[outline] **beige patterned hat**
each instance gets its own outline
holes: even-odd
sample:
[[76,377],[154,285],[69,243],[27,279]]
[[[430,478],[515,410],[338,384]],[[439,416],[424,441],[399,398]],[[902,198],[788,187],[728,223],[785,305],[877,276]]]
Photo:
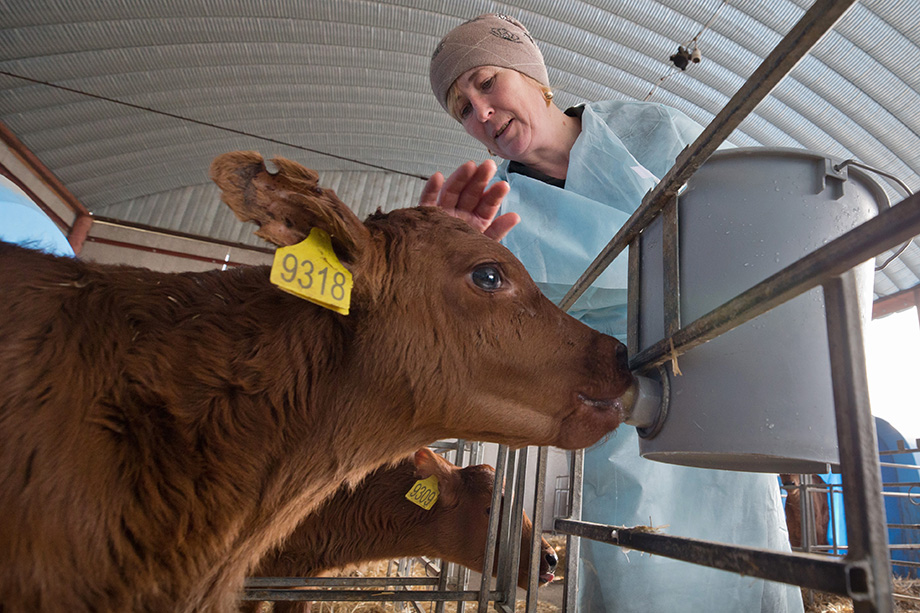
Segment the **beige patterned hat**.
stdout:
[[447,94],[454,81],[465,72],[476,67],[490,65],[513,69],[527,75],[549,88],[548,77],[542,54],[527,29],[515,18],[502,14],[493,13],[481,15],[454,28],[440,41],[432,56],[430,66],[430,77],[432,90],[442,107],[447,110]]

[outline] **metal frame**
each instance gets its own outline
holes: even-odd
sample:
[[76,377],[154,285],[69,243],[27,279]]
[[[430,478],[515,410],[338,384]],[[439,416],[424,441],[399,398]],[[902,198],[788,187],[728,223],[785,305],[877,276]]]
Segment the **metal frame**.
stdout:
[[[457,613],[463,613],[465,602],[478,602],[479,610],[486,611],[490,601],[502,612],[511,613],[516,609],[517,577],[520,562],[528,447],[512,452],[507,446],[499,446],[491,509],[502,510],[491,514],[479,590],[447,590],[447,584],[451,574],[443,561],[438,577],[412,577],[406,576],[384,577],[263,577],[246,579],[242,601],[340,601],[409,602],[420,612],[419,602],[436,602],[435,613],[441,613],[447,601],[457,602]],[[531,583],[527,598],[536,607],[538,571],[540,561],[543,491],[545,487],[545,470],[548,450],[542,447],[537,458],[537,505],[532,515],[535,537],[531,542]],[[436,449],[455,450],[454,463],[463,467],[466,441],[460,440],[455,443],[438,442],[430,446]],[[472,442],[468,464],[481,462],[482,453],[481,443]],[[457,585],[466,586],[469,576],[467,568],[458,567],[456,571]],[[495,560],[496,542],[498,546],[498,572],[495,580],[490,577]],[[499,515],[503,529],[499,531]]]
[[[848,9],[852,2],[817,1],[693,144],[683,151],[674,166],[566,295],[560,305],[567,310],[627,245],[637,247],[639,234],[659,214],[663,215],[665,243],[666,339],[638,353],[637,324],[638,249],[630,249],[629,345],[632,369],[647,371],[783,303],[819,285],[823,285],[835,407],[848,526],[848,540],[853,539],[844,560],[804,553],[781,553],[650,533],[643,529],[604,526],[580,521],[580,512],[555,522],[556,531],[743,574],[851,596],[855,611],[893,611],[890,566],[874,426],[870,411],[860,315],[850,268],[920,234],[920,198],[913,196],[833,241],[684,327],[679,322],[676,306],[679,295],[676,235],[676,197],[687,180],[770,90]],[[574,601],[566,597],[563,611],[574,611]],[[577,575],[566,573],[566,582],[577,582]],[[573,490],[581,488],[581,481],[573,479]],[[570,561],[568,569],[577,569],[576,561]]]
[[[651,533],[647,529],[600,525],[582,521],[574,512],[569,519],[556,519],[555,529],[559,532],[769,580],[773,580],[848,596],[854,600],[854,611],[893,611],[889,554],[874,425],[869,406],[860,315],[851,268],[868,259],[920,233],[920,193],[887,210],[853,230],[832,241],[678,331],[672,337],[677,352],[683,352],[725,332],[821,284],[824,289],[836,417],[849,548],[845,560],[804,553],[782,553]],[[635,356],[632,365],[642,371],[670,360],[670,344],[662,342]],[[566,611],[573,603],[566,599]],[[573,490],[581,486],[573,480]],[[566,581],[573,581],[567,571]]]
[[[848,546],[839,544],[840,538],[834,523],[834,515],[838,512],[835,494],[842,491],[842,484],[832,483],[814,483],[810,474],[800,474],[800,485],[784,484],[781,487],[788,492],[798,490],[800,494],[800,508],[802,531],[802,541],[799,547],[793,547],[793,551],[801,549],[805,553],[817,553],[832,554],[845,551]],[[815,523],[812,495],[817,494],[828,497],[829,525],[834,544],[818,544],[818,528]],[[913,504],[920,505],[920,492],[914,492],[914,488],[920,488],[920,482],[895,482],[881,482],[881,498],[908,498]],[[898,440],[898,450],[878,450],[878,456],[920,453],[920,439],[915,448],[907,448],[902,440]],[[880,468],[902,468],[916,471],[919,467],[915,464],[904,464],[880,461]],[[912,530],[920,531],[920,524],[885,523],[888,529]],[[920,544],[892,545],[889,540],[889,550],[920,550]],[[892,559],[891,566],[920,567],[920,562]],[[892,492],[887,488],[910,488],[907,492],[898,491]]]

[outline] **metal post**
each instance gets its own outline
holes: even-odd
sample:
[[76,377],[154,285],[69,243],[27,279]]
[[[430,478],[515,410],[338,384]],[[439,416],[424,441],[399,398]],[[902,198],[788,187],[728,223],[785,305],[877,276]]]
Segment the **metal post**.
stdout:
[[478,604],[481,612],[487,612],[490,595],[491,576],[494,559],[495,544],[497,540],[499,521],[499,510],[501,506],[506,464],[508,456],[508,447],[504,445],[499,445],[495,469],[496,470],[491,505],[492,512],[490,514],[488,535],[484,557]]
[[538,448],[536,475],[536,481],[534,493],[534,503],[531,516],[533,529],[530,547],[530,558],[529,577],[525,613],[536,613],[539,579],[539,572],[542,556],[542,534],[543,512],[545,496],[546,473],[548,461],[548,448],[544,446]]
[[[449,563],[445,560],[441,560],[441,568],[440,566],[438,589],[440,591],[447,591],[448,587],[448,582],[452,572],[456,569],[457,565]],[[455,444],[454,453],[454,464],[459,467],[463,467],[466,440],[458,439]],[[440,601],[435,604],[435,613],[444,613],[445,605],[444,601]],[[464,589],[460,586],[458,581],[457,589]],[[461,601],[456,604],[459,606]]]
[[497,566],[495,590],[499,592],[503,592],[511,551],[509,538],[513,501],[515,497],[516,469],[518,458],[518,451],[510,451],[507,460],[506,475],[502,501],[499,510],[493,507],[492,513],[500,512],[500,524],[501,528],[498,535]]
[[[574,536],[570,533],[566,533],[566,558],[562,613],[575,613],[577,609],[577,593],[580,550],[580,538]],[[571,452],[570,477],[569,519],[580,522],[582,515],[582,494],[584,463],[584,449]]]
[[528,462],[528,448],[524,447],[516,452],[517,466],[513,487],[513,494],[506,490],[503,512],[503,526],[507,526],[504,531],[503,547],[508,551],[500,552],[500,562],[497,589],[503,596],[502,600],[495,604],[508,613],[514,613],[517,591],[517,580],[521,551],[521,536],[523,527],[524,495],[526,480],[526,470]]
[[808,486],[811,482],[811,475],[804,474],[800,476],[800,507],[802,515],[801,534],[801,541],[800,545],[805,553],[809,553],[811,550],[812,533],[814,533],[814,518],[811,501],[811,490]]
[[665,204],[662,213],[662,237],[664,296],[664,325],[665,335],[668,339],[681,328],[680,300],[679,232],[678,215],[678,199],[676,195]]
[[861,317],[854,274],[850,272],[824,283],[824,288],[833,390],[844,492],[844,507],[847,520],[848,560],[856,566],[848,575],[848,584],[854,594],[854,613],[874,612],[887,613],[893,611],[890,560],[887,540],[886,519],[882,497],[881,477],[874,422],[870,409]]
[[641,260],[641,245],[642,235],[639,235],[629,243],[628,258],[627,301],[627,348],[629,356],[634,356],[639,353],[640,341],[640,317],[639,313],[641,309],[640,300],[640,283],[642,271]]

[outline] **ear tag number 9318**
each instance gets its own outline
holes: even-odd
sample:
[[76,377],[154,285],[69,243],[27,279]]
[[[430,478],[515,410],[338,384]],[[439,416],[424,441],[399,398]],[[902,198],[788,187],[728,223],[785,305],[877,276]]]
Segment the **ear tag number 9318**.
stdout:
[[329,234],[318,228],[313,228],[307,238],[295,245],[280,248],[276,250],[270,276],[271,283],[288,292],[344,315],[348,315],[353,281],[351,272],[342,265],[333,251]]
[[417,481],[406,495],[407,499],[426,510],[430,510],[439,497],[439,487],[437,478],[434,474],[425,479]]

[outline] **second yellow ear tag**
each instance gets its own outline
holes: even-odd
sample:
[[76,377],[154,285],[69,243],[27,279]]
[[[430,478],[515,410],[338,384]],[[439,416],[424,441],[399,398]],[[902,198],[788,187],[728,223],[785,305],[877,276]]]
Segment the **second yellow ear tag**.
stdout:
[[417,481],[406,495],[407,499],[426,510],[430,510],[439,497],[439,489],[438,480],[434,474],[425,479]]
[[318,228],[313,228],[307,238],[295,245],[280,248],[276,250],[270,276],[271,282],[286,291],[344,315],[348,315],[353,281],[351,272],[342,265],[333,251],[329,234]]

